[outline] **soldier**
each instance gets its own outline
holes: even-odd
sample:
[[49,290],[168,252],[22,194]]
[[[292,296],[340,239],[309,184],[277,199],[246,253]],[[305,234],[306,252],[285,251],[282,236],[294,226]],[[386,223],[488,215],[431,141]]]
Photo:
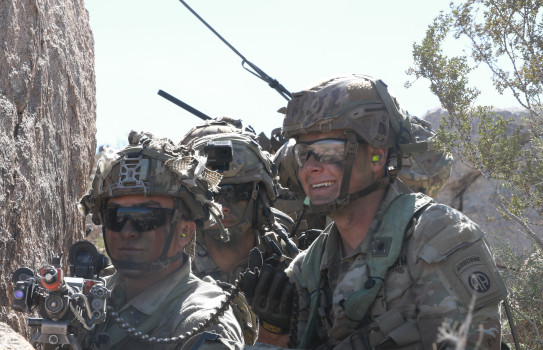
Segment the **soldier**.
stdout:
[[[434,201],[424,194],[414,193],[396,177],[401,167],[402,152],[416,148],[409,118],[390,94],[382,81],[363,75],[352,75],[328,80],[310,89],[294,94],[288,106],[283,128],[286,137],[297,139],[294,154],[299,167],[298,178],[309,200],[311,212],[328,214],[334,221],[309,248],[298,255],[284,273],[264,265],[260,273],[250,274],[243,280],[243,288],[261,320],[276,326],[283,333],[291,332],[291,346],[302,348],[370,349],[454,349],[455,345],[438,338],[438,328],[445,322],[464,322],[470,313],[471,321],[467,335],[467,349],[500,349],[500,328],[499,303],[506,295],[505,289],[479,227],[458,211]],[[295,326],[291,327],[288,303],[292,284],[298,293],[298,308],[293,316]],[[276,336],[275,343],[285,345],[287,335]]]
[[[435,197],[447,182],[450,176],[453,160],[451,153],[437,150],[433,147],[435,135],[430,124],[414,116],[410,116],[405,112],[406,117],[410,118],[412,135],[417,141],[413,146],[421,150],[415,153],[405,152],[402,158],[402,167],[397,177],[415,192],[420,192]],[[290,139],[274,154],[273,161],[278,169],[280,185],[278,198],[275,205],[294,219],[296,223],[293,232],[298,238],[298,248],[305,249],[312,242],[320,230],[324,229],[329,222],[325,215],[308,213],[303,204],[306,197],[297,178],[298,166],[294,160],[294,151],[295,139]]]
[[119,152],[117,157],[103,161],[99,165],[90,190],[80,201],[86,214],[92,214],[94,223],[102,225],[105,248],[117,272],[106,281],[112,294],[108,303],[112,308],[104,325],[97,330],[95,335],[103,340],[101,349],[175,349],[205,330],[219,339],[215,347],[222,348],[219,343],[229,341],[243,342],[242,330],[231,309],[226,310],[226,301],[230,296],[215,284],[202,281],[191,273],[191,259],[186,252],[194,243],[196,227],[209,227],[211,218],[220,216],[220,207],[212,201],[211,191],[215,190],[221,175],[204,168],[205,159],[190,154],[188,149],[176,147],[170,140],[156,139],[132,132],[129,137],[130,145]]
[[233,283],[240,273],[246,270],[250,251],[256,247],[261,251],[265,260],[270,264],[286,268],[298,251],[294,244],[287,236],[287,229],[276,220],[276,215],[287,216],[271,207],[277,196],[275,168],[268,153],[263,151],[253,138],[240,133],[208,134],[210,135],[194,139],[188,146],[207,155],[207,167],[219,171],[222,176],[220,187],[216,200],[221,204],[224,216],[222,223],[228,231],[227,235],[221,236],[222,231],[217,226],[198,231],[193,270],[198,277],[210,276],[217,280]]
[[[228,231],[224,236],[218,226],[198,231],[196,248],[193,267],[194,274],[200,277],[209,276],[219,281],[234,283],[247,268],[250,252],[254,249],[260,252],[267,264],[284,270],[298,253],[296,245],[288,236],[289,226],[293,224],[289,217],[271,207],[277,196],[276,187],[276,175],[274,165],[269,154],[261,149],[254,139],[241,133],[208,134],[210,135],[194,139],[188,146],[207,155],[207,167],[219,171],[222,176],[220,187],[216,200],[221,204],[224,216],[222,223]],[[262,328],[268,327],[267,322],[259,322]],[[256,324],[256,316],[251,313],[254,318]]]

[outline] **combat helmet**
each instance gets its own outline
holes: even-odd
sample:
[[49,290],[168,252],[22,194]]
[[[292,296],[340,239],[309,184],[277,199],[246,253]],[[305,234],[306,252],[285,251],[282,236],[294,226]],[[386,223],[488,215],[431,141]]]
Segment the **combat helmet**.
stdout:
[[415,192],[420,192],[433,197],[437,196],[449,179],[451,173],[453,162],[453,156],[448,152],[434,148],[436,135],[432,128],[431,124],[424,120],[411,115],[411,121],[412,133],[418,143],[427,143],[428,149],[424,151],[404,154],[402,161],[402,167],[397,177],[412,190]]
[[293,152],[293,148],[296,143],[294,139],[290,139],[283,144],[273,156],[273,161],[277,168],[279,177],[279,182],[281,186],[297,193],[304,193],[298,181],[297,176],[297,166],[294,157]]
[[209,119],[189,130],[185,135],[180,142],[180,144],[186,145],[195,139],[212,134],[233,133],[245,134],[255,139],[257,138],[255,130],[249,125],[244,125],[241,120],[228,117],[219,117],[217,118]]
[[[284,137],[298,139],[299,135],[336,130],[344,130],[347,138],[345,167],[339,196],[334,202],[320,205],[309,205],[310,210],[315,213],[329,213],[349,205],[352,200],[362,197],[378,189],[386,188],[387,184],[394,181],[401,167],[403,154],[421,151],[426,145],[418,144],[411,133],[411,125],[408,113],[402,109],[396,99],[389,92],[386,85],[383,81],[364,75],[355,74],[327,80],[312,88],[293,94],[292,99],[288,104],[283,126]],[[359,141],[363,141],[375,148],[388,148],[388,165],[394,160],[395,166],[389,167],[386,176],[367,187],[354,193],[348,193],[351,172]]]
[[[243,231],[252,226],[257,228],[263,225],[263,219],[262,210],[269,209],[271,204],[276,200],[277,194],[276,182],[277,178],[276,169],[268,152],[264,151],[255,140],[247,135],[236,133],[223,133],[219,134],[212,134],[195,139],[187,145],[198,153],[206,156],[208,168],[219,171],[222,176],[220,186],[236,184],[252,184],[252,192],[248,198],[248,203],[242,218],[236,226],[227,228],[230,235]],[[216,239],[216,234],[211,230],[205,231]]]
[[93,222],[98,225],[104,222],[103,214],[109,198],[120,197],[130,195],[143,195],[147,196],[160,195],[174,198],[174,212],[167,239],[162,252],[158,259],[152,262],[140,263],[112,260],[116,268],[122,268],[145,271],[159,271],[166,267],[170,262],[181,258],[182,252],[168,259],[166,255],[173,237],[173,225],[181,218],[188,220],[195,221],[198,227],[208,227],[216,222],[220,223],[221,211],[220,206],[213,201],[213,191],[217,190],[221,176],[216,172],[210,170],[205,167],[205,158],[196,155],[185,147],[176,147],[170,140],[155,138],[150,134],[131,132],[129,136],[129,145],[120,151],[113,157],[104,157],[99,163],[91,186],[87,193],[80,199],[80,208],[85,215],[91,214]]

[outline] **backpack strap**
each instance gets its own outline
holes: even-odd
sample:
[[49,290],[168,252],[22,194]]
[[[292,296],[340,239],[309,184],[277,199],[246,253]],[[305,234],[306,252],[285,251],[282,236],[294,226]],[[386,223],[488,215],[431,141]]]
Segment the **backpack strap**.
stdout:
[[304,334],[302,336],[299,348],[307,348],[312,337],[317,319],[320,299],[322,292],[321,288],[319,288],[321,277],[320,265],[330,230],[331,230],[333,224],[331,224],[323,231],[308,249],[308,253],[304,256],[302,264],[303,268],[301,272],[300,281],[300,286],[309,291],[310,305],[310,309],[308,321]]

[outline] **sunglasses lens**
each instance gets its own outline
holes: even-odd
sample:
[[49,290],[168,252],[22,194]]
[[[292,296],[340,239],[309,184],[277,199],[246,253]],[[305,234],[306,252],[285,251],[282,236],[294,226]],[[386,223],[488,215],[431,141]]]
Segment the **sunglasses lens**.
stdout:
[[173,214],[174,210],[165,208],[135,207],[114,207],[105,209],[103,215],[104,226],[109,230],[116,232],[120,232],[128,220],[130,220],[136,231],[141,232],[149,231],[165,225],[167,222],[169,217]]
[[252,193],[253,185],[252,183],[248,183],[244,184],[235,184],[221,185],[219,192],[216,198],[217,201],[222,201],[232,203],[250,199]]
[[346,140],[336,139],[323,139],[308,143],[297,143],[294,147],[294,155],[299,167],[303,167],[309,158],[312,156],[318,161],[322,163],[334,163],[344,161],[346,156]]

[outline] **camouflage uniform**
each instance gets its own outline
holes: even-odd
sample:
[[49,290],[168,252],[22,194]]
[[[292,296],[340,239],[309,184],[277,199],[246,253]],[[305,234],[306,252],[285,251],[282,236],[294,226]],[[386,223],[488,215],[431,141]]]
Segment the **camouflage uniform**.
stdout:
[[[185,263],[180,269],[157,284],[147,289],[129,301],[125,300],[124,286],[121,278],[117,273],[107,280],[107,288],[112,290],[110,303],[123,319],[138,331],[146,333],[151,337],[164,338],[184,335],[216,313],[216,308],[220,307],[226,297],[222,289],[214,284],[200,280],[190,272],[190,258],[185,254]],[[128,333],[120,329],[118,324],[110,317],[105,325],[100,329],[99,333],[107,333],[110,337],[110,341],[99,349],[176,349],[177,344],[163,345],[141,343],[127,335]],[[242,332],[239,324],[230,307],[220,318],[218,322],[207,330],[218,334],[222,340],[202,347],[202,349],[220,349],[227,348],[220,343],[225,339],[238,342],[243,342]]]
[[[356,343],[352,336],[359,330],[367,337],[372,349],[432,349],[438,327],[447,319],[461,322],[465,319],[472,295],[476,295],[477,299],[470,332],[470,340],[476,342],[479,336],[478,325],[483,323],[485,338],[480,349],[499,349],[500,320],[497,303],[505,296],[503,286],[495,271],[495,265],[478,226],[458,211],[441,204],[431,204],[406,233],[399,259],[387,273],[383,286],[370,307],[366,319],[354,326],[346,318],[341,301],[348,298],[355,291],[363,288],[368,276],[365,260],[371,245],[371,238],[389,205],[401,192],[397,184],[391,184],[364,240],[356,250],[347,257],[343,257],[339,234],[334,224],[326,229],[329,238],[313,249],[323,250],[320,272],[325,279],[322,292],[324,303],[322,307],[323,317],[318,319],[312,347],[323,344],[348,346],[351,342]],[[298,335],[304,334],[309,315],[309,302],[315,293],[302,287],[307,267],[303,263],[308,251],[303,251],[293,262],[287,271],[292,282],[296,285],[299,297]],[[478,282],[471,279],[474,272],[483,278]]]

